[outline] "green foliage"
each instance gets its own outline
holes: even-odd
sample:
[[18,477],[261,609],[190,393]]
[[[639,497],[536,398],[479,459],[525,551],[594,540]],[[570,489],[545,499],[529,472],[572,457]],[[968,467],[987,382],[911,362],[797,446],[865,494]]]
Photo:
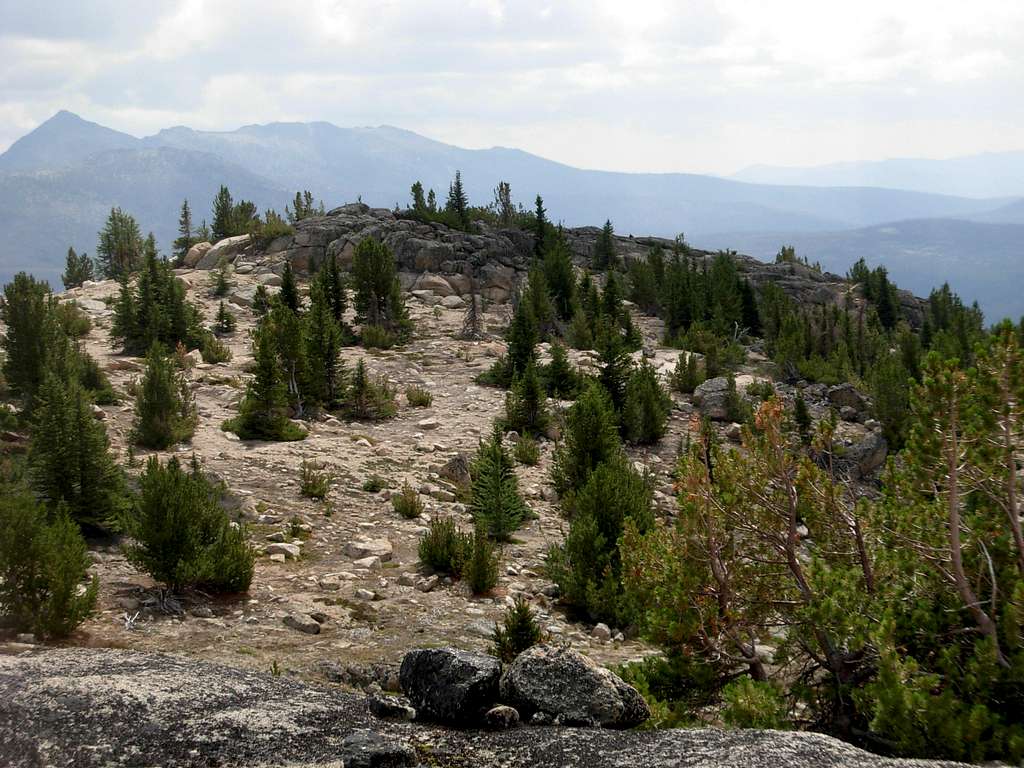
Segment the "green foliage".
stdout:
[[543,250],[541,265],[545,282],[550,295],[552,304],[557,318],[564,322],[572,319],[576,300],[576,282],[571,253],[560,231],[555,236],[549,239]]
[[246,392],[239,408],[239,415],[224,424],[224,428],[237,434],[240,438],[279,441],[291,441],[304,439],[306,432],[290,422],[287,411],[287,393],[282,366],[276,352],[274,330],[268,320],[253,331],[254,375],[247,386]]
[[65,301],[57,304],[53,307],[56,322],[63,333],[70,339],[79,339],[87,335],[92,330],[92,323],[88,315],[82,311],[74,301]]
[[232,357],[230,350],[223,342],[216,338],[213,334],[204,333],[200,345],[200,351],[203,362],[210,364],[224,363],[230,361]]
[[725,686],[721,692],[725,705],[721,715],[727,725],[738,728],[783,729],[787,727],[787,708],[784,700],[775,686],[767,681],[756,681],[743,676]]
[[536,436],[544,433],[550,419],[547,407],[546,391],[534,361],[530,361],[520,376],[515,378],[511,389],[506,397],[505,408],[504,429],[517,431],[521,434]]
[[187,199],[184,199],[182,204],[179,217],[179,236],[175,240],[173,244],[175,261],[179,266],[183,264],[185,257],[192,246],[200,241],[193,229],[191,210]]
[[618,543],[628,520],[639,531],[646,531],[653,525],[652,490],[647,478],[640,475],[622,458],[598,465],[589,476],[585,484],[572,496],[570,529],[564,544],[553,547],[548,556],[547,567],[550,577],[559,585],[562,600],[595,621],[604,621],[614,625],[628,620],[628,611],[622,598],[621,565]]
[[125,352],[133,354],[145,353],[156,341],[173,350],[180,341],[191,349],[201,347],[203,336],[198,310],[186,300],[184,284],[175,277],[169,263],[157,258],[154,253],[148,253],[133,287],[127,279],[123,278],[110,338],[122,344]]
[[507,609],[501,625],[496,623],[492,639],[493,645],[490,652],[504,663],[511,663],[519,654],[542,641],[543,632],[528,602],[523,597],[518,597]]
[[323,281],[315,279],[310,290],[310,308],[304,319],[304,367],[302,388],[307,406],[334,408],[343,398],[346,381],[346,372],[340,355],[345,333],[333,313],[330,299]]
[[703,382],[698,366],[697,356],[693,353],[680,353],[672,377],[672,385],[678,391],[685,394],[692,394],[696,388]]
[[348,299],[346,281],[335,257],[330,257],[322,265],[316,275],[314,282],[320,286],[333,319],[337,322],[344,338],[351,337],[351,332],[345,321],[345,316],[348,306]]
[[360,340],[365,349],[390,349],[399,343],[399,338],[394,333],[383,326],[377,325],[364,325],[361,330],[360,335]]
[[220,301],[214,325],[215,332],[219,334],[226,335],[231,333],[235,330],[237,322],[235,315],[229,311],[223,301]]
[[467,196],[463,188],[461,177],[461,172],[457,170],[454,179],[450,185],[447,201],[445,209],[454,219],[458,227],[463,230],[468,230],[470,222],[468,211],[469,205]]
[[80,595],[79,590],[90,564],[85,543],[77,527],[61,506],[51,515],[25,492],[6,490],[0,497],[0,614],[8,625],[18,631],[35,633],[38,637],[65,638],[94,611],[98,590],[98,579],[94,577]]
[[615,268],[618,264],[618,260],[614,238],[614,230],[609,219],[603,227],[601,232],[595,244],[592,259],[593,268],[598,271],[603,271]]
[[411,333],[411,325],[402,295],[394,257],[387,246],[371,238],[364,238],[355,248],[351,273],[358,321],[365,326],[380,326],[394,334],[402,341]]
[[304,496],[319,500],[325,499],[328,494],[333,477],[331,473],[321,465],[304,459],[300,466],[300,493]]
[[566,350],[561,344],[556,342],[551,345],[551,361],[541,369],[541,373],[548,396],[560,399],[571,399],[576,397],[582,385],[582,378],[578,372],[571,367]]
[[419,494],[406,480],[400,492],[392,497],[392,505],[396,513],[405,519],[414,519],[420,517],[424,511],[424,506]]
[[372,493],[376,493],[384,489],[387,485],[386,481],[379,476],[373,475],[366,479],[362,484],[361,489],[366,492]]
[[222,185],[214,199],[212,216],[211,237],[214,242],[227,238],[250,233],[261,224],[255,203],[245,200],[235,203],[229,190]]
[[630,376],[627,384],[621,418],[621,431],[624,439],[633,444],[650,444],[658,442],[665,434],[672,402],[658,380],[657,371],[645,360]]
[[291,207],[286,205],[285,210],[288,221],[293,224],[304,219],[316,216],[324,216],[326,212],[322,200],[318,205],[314,204],[314,199],[312,194],[309,190],[305,190],[300,193],[297,190]]
[[66,259],[65,269],[61,279],[66,290],[81,286],[85,281],[94,279],[94,269],[92,261],[85,252],[79,256],[72,247],[69,247]]
[[276,239],[293,235],[295,230],[288,221],[272,209],[267,209],[264,214],[262,221],[257,217],[251,222],[248,230],[253,242],[258,250],[266,250]]
[[384,375],[371,379],[366,371],[364,362],[361,357],[355,367],[343,406],[346,413],[352,418],[378,421],[393,417],[397,412],[396,393]]
[[540,448],[538,442],[532,437],[528,435],[522,435],[516,443],[514,449],[513,454],[516,461],[520,464],[530,466],[534,466],[538,464],[540,459]]
[[80,525],[91,528],[100,528],[110,525],[117,517],[123,505],[124,495],[123,478],[113,459],[104,425],[93,416],[91,402],[74,373],[62,377],[50,369],[39,391],[39,403],[34,413],[28,456],[28,476],[34,492],[51,509],[66,508],[68,514]]
[[468,554],[462,570],[462,577],[465,581],[474,595],[484,595],[491,591],[497,584],[498,578],[499,560],[497,551],[488,534],[478,527],[474,532],[468,545]]
[[798,392],[794,404],[793,419],[801,439],[805,444],[809,444],[812,419],[806,401],[803,397],[802,392]]
[[473,543],[473,536],[460,532],[454,519],[450,517],[436,517],[430,521],[429,529],[422,536],[418,545],[418,556],[421,563],[434,571],[452,576],[461,575]]
[[220,490],[203,475],[194,461],[191,471],[185,472],[174,457],[163,466],[156,457],[151,457],[139,482],[139,494],[132,511],[125,519],[125,529],[135,542],[125,549],[129,561],[175,591],[195,586],[207,591],[235,593],[248,590],[254,571],[254,553],[246,541],[244,528],[232,524],[220,506]]
[[261,283],[257,287],[254,295],[253,304],[253,310],[257,317],[263,317],[269,312],[270,306],[270,298],[265,285]]
[[433,401],[432,394],[425,388],[413,385],[409,385],[405,391],[405,395],[408,402],[411,407],[420,407],[425,408],[431,406]]
[[731,372],[727,377],[727,389],[725,399],[725,415],[727,420],[734,422],[743,423],[749,421],[753,415],[752,409],[750,405],[738,391],[735,378]]
[[500,541],[508,541],[529,514],[528,508],[520,495],[512,461],[502,444],[500,431],[496,430],[491,438],[480,444],[471,468],[472,486],[469,506],[476,524],[476,530]]
[[599,464],[618,458],[622,451],[618,436],[613,409],[605,391],[598,384],[591,384],[567,411],[562,440],[555,450],[552,471],[552,482],[560,495],[581,487]]
[[145,371],[137,393],[132,438],[136,444],[153,449],[161,450],[191,438],[197,422],[196,407],[187,381],[183,374],[176,371],[172,362],[159,344],[154,344],[147,354]]
[[535,347],[539,339],[537,324],[529,301],[525,297],[518,302],[511,324],[507,333],[508,349],[507,353],[508,371],[512,380],[523,373],[530,364],[536,360],[536,354]]
[[131,215],[116,207],[111,210],[103,229],[98,236],[99,240],[96,248],[98,269],[105,278],[120,279],[139,268],[143,260],[144,244],[137,222]]
[[222,264],[213,274],[212,296],[220,298],[227,296],[231,288],[231,284],[228,277],[229,273],[226,265]]
[[281,288],[278,297],[281,303],[292,312],[297,314],[302,310],[302,302],[298,291],[298,287],[290,261],[286,260],[283,268]]
[[633,365],[632,359],[622,337],[603,318],[598,324],[598,330],[596,335],[600,366],[598,381],[608,394],[616,413],[620,413],[625,403],[626,387],[632,373]]
[[31,410],[44,375],[47,361],[51,353],[51,343],[54,330],[50,314],[55,302],[50,293],[48,284],[34,279],[31,275],[20,272],[4,288],[4,297],[0,310],[0,317],[4,324],[3,348],[5,353],[3,364],[3,375],[10,392],[20,398],[26,410]]

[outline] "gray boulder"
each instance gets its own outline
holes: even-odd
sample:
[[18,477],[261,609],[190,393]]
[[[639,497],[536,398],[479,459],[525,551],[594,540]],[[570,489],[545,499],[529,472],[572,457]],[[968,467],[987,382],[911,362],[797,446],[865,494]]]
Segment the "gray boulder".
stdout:
[[483,715],[497,702],[501,670],[499,661],[492,656],[448,647],[437,649],[420,649],[411,651],[406,654],[401,665],[399,678],[400,686],[419,716],[455,725],[478,725]]
[[650,709],[638,691],[609,670],[599,666],[590,659],[571,648],[540,644],[524,651],[507,668],[502,676],[500,686],[502,700],[516,708],[524,718],[539,712],[552,718],[556,724],[573,725],[593,725],[611,728],[631,728],[650,718]]
[[868,405],[866,400],[862,394],[850,383],[843,383],[829,388],[827,396],[830,403],[840,409],[846,407],[850,408],[859,413],[867,410]]
[[846,448],[843,455],[843,460],[851,465],[851,474],[856,478],[867,478],[885,464],[888,451],[887,440],[878,432],[869,432],[858,442]]
[[728,386],[728,381],[726,377],[716,377],[706,380],[695,388],[693,395],[693,403],[698,406],[702,414],[715,421],[728,421],[726,405]]
[[210,242],[201,242],[191,246],[185,256],[183,262],[184,266],[191,268],[195,267],[213,246]]
[[208,249],[195,265],[195,268],[202,270],[215,269],[221,262],[228,263],[233,262],[237,256],[250,246],[250,236],[246,234],[220,240],[213,247]]

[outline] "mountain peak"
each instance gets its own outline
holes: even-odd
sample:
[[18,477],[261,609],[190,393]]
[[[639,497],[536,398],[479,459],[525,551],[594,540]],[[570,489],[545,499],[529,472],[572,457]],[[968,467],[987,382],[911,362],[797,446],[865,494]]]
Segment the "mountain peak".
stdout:
[[64,167],[77,164],[90,155],[107,150],[132,148],[138,145],[139,140],[129,135],[89,121],[70,111],[62,109],[38,126],[32,131],[12,144],[6,152],[0,155],[0,171],[31,171]]

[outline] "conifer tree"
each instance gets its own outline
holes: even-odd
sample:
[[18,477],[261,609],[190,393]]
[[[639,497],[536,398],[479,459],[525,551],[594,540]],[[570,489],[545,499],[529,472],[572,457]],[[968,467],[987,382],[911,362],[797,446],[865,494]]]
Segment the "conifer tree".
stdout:
[[506,227],[512,226],[515,215],[515,207],[512,200],[510,183],[504,181],[500,181],[494,192],[494,201],[493,206],[496,213],[499,226]]
[[93,262],[84,252],[80,257],[71,246],[67,253],[65,269],[61,279],[66,289],[80,287],[85,281],[94,279]]
[[568,399],[575,397],[579,389],[579,375],[570,365],[565,348],[560,343],[556,342],[551,345],[551,360],[544,369],[543,376],[548,395],[555,398]]
[[187,199],[184,199],[180,210],[178,230],[179,235],[174,242],[174,253],[178,264],[183,263],[186,255],[190,249],[198,240],[194,237],[191,210]]
[[794,410],[793,417],[798,433],[805,444],[810,444],[812,420],[807,403],[803,396],[802,392],[798,392],[794,404]]
[[436,196],[434,191],[431,187],[428,192],[427,199],[427,210],[433,213],[437,213],[437,207]]
[[539,265],[535,265],[528,273],[527,286],[520,302],[528,304],[540,339],[545,339],[556,330],[555,321],[555,315],[544,273]]
[[98,265],[102,274],[108,278],[118,279],[136,270],[142,261],[143,255],[143,240],[136,219],[121,209],[116,207],[111,210],[103,229],[100,233],[96,250]]
[[213,203],[211,230],[212,241],[216,242],[234,235],[234,225],[235,205],[231,194],[226,186],[221,185]]
[[617,413],[621,412],[625,402],[626,387],[632,368],[632,360],[621,335],[617,329],[612,327],[606,318],[601,318],[598,324],[596,344],[600,355],[600,364],[599,381],[606,390]]
[[0,307],[0,315],[6,330],[3,339],[3,377],[12,393],[21,398],[24,409],[32,410],[36,394],[43,380],[53,334],[53,325],[51,318],[54,302],[48,285],[23,272],[18,272],[12,281],[4,286],[4,299]]
[[424,213],[428,210],[426,201],[424,195],[424,189],[422,183],[417,180],[412,186],[410,191],[412,199],[412,209],[419,213]]
[[290,423],[287,412],[287,390],[281,364],[277,352],[277,339],[270,319],[263,321],[253,332],[254,375],[247,386],[246,393],[239,407],[239,416],[225,423],[225,427],[243,439],[278,440],[299,440],[306,434]]
[[461,177],[461,172],[457,170],[453,181],[450,186],[445,210],[452,215],[457,223],[458,227],[464,230],[468,229],[470,223],[468,210],[469,206],[468,199],[464,190]]
[[253,308],[254,314],[258,317],[263,317],[269,312],[270,306],[270,298],[265,285],[259,284],[256,289],[253,300]]
[[545,279],[557,317],[561,320],[567,322],[571,320],[575,311],[576,299],[576,278],[573,270],[572,257],[560,231],[544,249],[542,264]]
[[603,271],[615,268],[618,263],[614,238],[614,230],[610,221],[611,220],[607,220],[595,244],[592,262],[594,270]]
[[462,577],[474,595],[482,595],[488,593],[497,585],[499,561],[495,547],[488,535],[478,527],[474,532],[468,545],[467,557],[463,566]]
[[513,379],[522,373],[531,362],[535,360],[535,347],[538,341],[538,333],[536,323],[532,313],[532,308],[528,301],[520,300],[517,306],[510,326],[507,335],[508,348],[507,355],[509,378]]
[[466,340],[475,340],[483,338],[484,334],[483,321],[483,298],[475,289],[475,283],[468,299],[465,312],[463,318],[463,326],[458,338]]
[[595,383],[591,383],[567,412],[561,443],[555,449],[552,471],[552,481],[556,491],[561,494],[580,488],[598,465],[615,459],[622,453],[613,408],[604,389]]
[[518,431],[521,435],[537,436],[543,433],[549,421],[549,416],[546,403],[546,393],[535,362],[530,361],[521,375],[514,379],[510,392],[506,395],[505,414],[505,425],[507,429]]
[[691,394],[701,382],[697,361],[697,354],[692,353],[681,353],[678,358],[676,366],[673,374],[673,384],[678,391],[685,394]]
[[286,260],[282,276],[281,290],[278,295],[281,302],[286,307],[294,313],[299,313],[302,308],[301,300],[299,296],[297,285],[290,261]]
[[195,428],[197,416],[194,400],[185,377],[176,371],[171,361],[159,343],[154,343],[147,354],[145,371],[139,386],[136,401],[132,436],[135,443],[151,449],[162,450],[191,438]]
[[335,257],[329,257],[322,266],[317,274],[316,280],[320,283],[331,314],[344,334],[348,336],[348,331],[344,317],[348,304],[347,290],[344,277]]
[[110,452],[105,426],[93,416],[91,402],[75,376],[61,377],[49,369],[39,391],[39,402],[34,415],[28,457],[28,477],[35,492],[52,510],[64,504],[71,517],[83,527],[94,529],[106,527],[115,521],[121,509],[124,496],[123,478]]
[[311,404],[331,408],[337,405],[343,395],[345,376],[343,364],[340,355],[342,340],[342,332],[331,311],[330,302],[320,281],[313,281],[310,294],[311,302],[306,318],[304,335],[307,389],[307,398]]
[[491,438],[481,443],[471,468],[472,479],[470,508],[475,520],[477,530],[498,541],[508,541],[513,533],[519,528],[529,512],[518,490],[518,483],[511,458],[503,447],[500,432],[496,430]]
[[225,302],[220,301],[215,321],[215,329],[218,334],[225,335],[233,333],[236,326],[236,317],[226,307]]
[[367,236],[357,246],[353,257],[352,280],[357,320],[367,326],[378,326],[404,339],[412,329],[402,294],[394,257],[386,245]]
[[629,442],[636,444],[649,444],[657,442],[664,436],[672,401],[662,388],[655,370],[649,362],[645,361],[631,373],[626,388],[621,423],[623,437]]
[[538,194],[535,200],[535,213],[534,222],[535,226],[534,235],[534,254],[539,257],[543,254],[545,247],[548,231],[549,224],[547,218],[542,197]]

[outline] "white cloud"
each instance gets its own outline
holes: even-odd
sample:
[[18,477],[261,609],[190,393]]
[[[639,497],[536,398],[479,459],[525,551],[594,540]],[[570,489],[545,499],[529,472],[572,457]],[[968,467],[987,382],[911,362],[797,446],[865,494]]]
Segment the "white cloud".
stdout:
[[803,0],[631,0],[430,0],[309,0],[300,7],[271,0],[188,0],[146,3],[71,0],[31,5],[15,0],[0,0],[0,149],[61,107],[140,136],[177,122],[214,130],[276,120],[328,120],[341,125],[390,123],[464,146],[511,145],[577,165],[628,170],[728,171],[755,162],[795,164],[913,154],[947,155],[1019,147],[1024,104],[1018,92],[1024,77],[1024,2],[980,0],[970,4],[940,0],[864,0],[857,4]]

